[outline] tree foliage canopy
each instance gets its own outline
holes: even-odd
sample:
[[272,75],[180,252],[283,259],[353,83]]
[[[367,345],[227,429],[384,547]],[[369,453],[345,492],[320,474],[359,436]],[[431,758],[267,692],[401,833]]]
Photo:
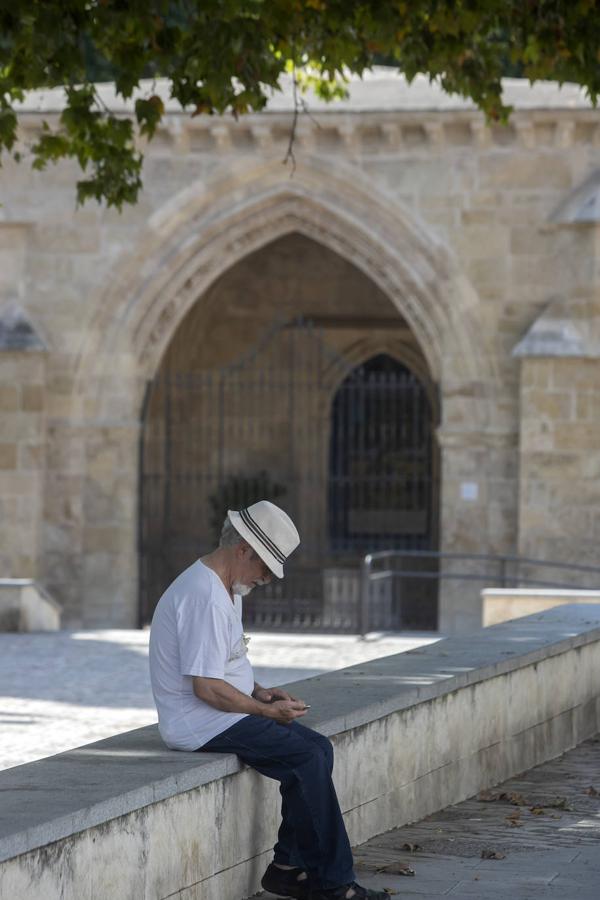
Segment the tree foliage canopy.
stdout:
[[327,100],[340,95],[348,73],[361,74],[382,58],[399,68],[410,81],[419,72],[438,79],[445,91],[472,98],[489,119],[504,120],[510,112],[502,103],[500,79],[507,69],[518,67],[524,78],[576,82],[585,87],[594,104],[600,92],[600,3],[596,0],[0,0],[0,150],[18,157],[16,104],[27,90],[65,85],[67,102],[57,127],[46,126],[31,150],[34,168],[65,157],[76,158],[84,173],[76,188],[80,203],[91,197],[118,207],[136,201],[141,185],[142,156],[135,142],[135,129],[151,139],[164,113],[163,101],[154,93],[135,99],[135,118],[116,115],[103,107],[94,84],[99,80],[114,80],[117,94],[129,99],[143,78],[167,77],[173,97],[191,114],[243,113],[262,110],[284,71],[292,74],[302,88],[310,87]]

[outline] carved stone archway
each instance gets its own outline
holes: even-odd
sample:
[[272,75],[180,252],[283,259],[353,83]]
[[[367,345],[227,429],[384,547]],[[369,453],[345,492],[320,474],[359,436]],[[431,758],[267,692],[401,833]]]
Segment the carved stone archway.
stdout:
[[[342,163],[333,168],[318,158],[299,165],[293,178],[271,164],[227,172],[214,180],[210,191],[204,185],[188,188],[153,216],[135,251],[126,255],[96,305],[97,312],[79,359],[76,388],[88,396],[88,407],[102,414],[103,396],[121,365],[129,375],[133,364],[138,375],[152,376],[178,324],[211,284],[242,257],[288,233],[297,232],[325,245],[356,265],[382,289],[406,319],[421,346],[433,379],[447,378],[493,383],[494,377],[478,326],[478,299],[446,246],[413,215],[378,191],[373,183]],[[479,426],[489,425],[490,407],[485,403],[478,412]]]
[[[134,624],[136,603],[136,558],[138,443],[144,385],[154,375],[180,321],[220,275],[240,259],[282,236],[295,231],[323,244],[354,264],[385,292],[407,322],[420,345],[432,380],[450,388],[453,397],[468,396],[470,424],[462,432],[481,434],[495,431],[495,376],[481,340],[478,299],[447,248],[411,214],[377,190],[374,184],[351,168],[311,158],[297,168],[294,177],[274,163],[228,170],[207,185],[192,185],[153,215],[136,248],[125,254],[102,295],[97,298],[94,317],[78,361],[75,382],[86,442],[88,472],[84,489],[84,529],[89,529],[81,591],[90,610],[103,606],[97,575],[109,569],[114,573],[113,604],[115,624]],[[94,504],[118,510],[115,539],[110,548],[94,546],[99,529],[93,528]],[[101,463],[103,448],[112,444],[119,459],[118,471]],[[95,625],[100,620],[96,613],[84,614],[84,622]]]

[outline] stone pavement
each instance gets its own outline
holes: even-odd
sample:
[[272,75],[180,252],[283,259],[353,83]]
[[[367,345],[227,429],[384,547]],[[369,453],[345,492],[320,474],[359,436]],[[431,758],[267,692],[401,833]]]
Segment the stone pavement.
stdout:
[[[149,630],[97,630],[26,634],[0,633],[0,770],[31,761],[157,721],[150,687],[147,658]],[[371,635],[365,641],[355,636],[337,635],[252,633],[249,652],[257,681],[266,686],[286,683],[420,646],[438,639],[439,635],[414,633]]]
[[[600,735],[551,762],[544,764],[481,795],[487,800],[474,798],[435,814],[419,823],[399,828],[374,838],[354,849],[358,882],[400,897],[413,897],[417,900],[440,900],[445,897],[484,900],[595,900],[600,896]],[[414,877],[400,876],[397,871],[406,864],[416,872]],[[502,858],[482,859],[482,853],[496,854]],[[271,900],[273,895],[263,892],[260,900]]]

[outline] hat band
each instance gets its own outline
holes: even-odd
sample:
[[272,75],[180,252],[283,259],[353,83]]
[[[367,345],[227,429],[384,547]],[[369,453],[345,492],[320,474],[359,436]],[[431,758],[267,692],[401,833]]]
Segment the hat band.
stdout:
[[253,533],[266,549],[279,563],[283,564],[286,560],[285,556],[253,519],[247,509],[243,509],[238,512],[243,522]]

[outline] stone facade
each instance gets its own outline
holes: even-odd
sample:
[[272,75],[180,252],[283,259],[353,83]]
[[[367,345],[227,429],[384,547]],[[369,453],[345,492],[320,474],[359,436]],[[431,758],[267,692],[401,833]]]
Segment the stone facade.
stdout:
[[[7,160],[0,172],[0,321],[22,314],[37,340],[0,350],[0,519],[2,577],[36,577],[64,606],[66,624],[128,626],[136,624],[139,444],[144,388],[172,353],[190,354],[180,337],[190,323],[212,354],[232,353],[277,312],[306,313],[312,286],[291,290],[284,257],[260,296],[242,290],[287,248],[292,273],[296,249],[304,240],[330,286],[328,315],[399,316],[405,326],[404,353],[440,393],[440,422],[437,432],[441,458],[440,549],[453,552],[527,555],[558,561],[600,564],[600,258],[600,176],[600,119],[573,86],[507,84],[507,97],[515,108],[509,127],[486,126],[477,110],[419,81],[412,87],[385,71],[351,86],[350,100],[300,118],[295,150],[296,171],[282,165],[290,129],[289,94],[273,102],[266,112],[239,120],[187,117],[170,106],[160,134],[146,149],[143,192],[137,206],[119,213],[92,206],[74,209],[75,167],[64,162],[41,174]],[[450,581],[443,588],[440,624],[447,631],[476,624],[478,600]],[[61,97],[49,92],[28,98],[21,115],[23,142],[30,141],[45,119],[55,121]],[[353,340],[383,349],[386,339],[373,320]]]

